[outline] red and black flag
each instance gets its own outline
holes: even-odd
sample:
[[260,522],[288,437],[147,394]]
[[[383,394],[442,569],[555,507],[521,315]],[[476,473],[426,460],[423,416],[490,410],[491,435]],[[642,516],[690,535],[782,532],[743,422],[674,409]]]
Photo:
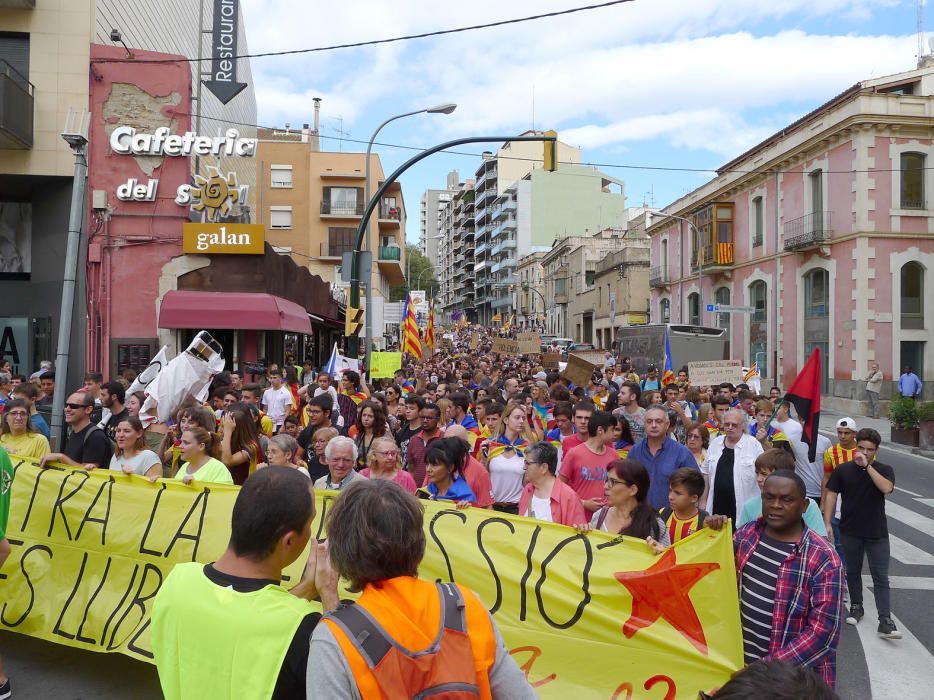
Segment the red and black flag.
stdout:
[[797,414],[803,421],[803,431],[802,440],[809,445],[809,461],[814,462],[816,458],[817,437],[819,426],[821,387],[821,354],[819,348],[814,348],[811,355],[785,395],[784,401],[793,405]]

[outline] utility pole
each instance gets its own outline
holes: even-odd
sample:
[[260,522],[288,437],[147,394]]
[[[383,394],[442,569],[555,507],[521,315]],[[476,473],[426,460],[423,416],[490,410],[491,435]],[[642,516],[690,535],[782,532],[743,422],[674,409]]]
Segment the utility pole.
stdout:
[[86,148],[88,141],[84,133],[88,118],[86,113],[70,112],[63,137],[72,150],[75,158],[74,173],[62,290],[62,297],[55,369],[56,376],[51,419],[51,433],[53,449],[60,450],[64,447],[64,435],[63,414],[67,391],[73,312],[80,241],[85,214],[87,165]]

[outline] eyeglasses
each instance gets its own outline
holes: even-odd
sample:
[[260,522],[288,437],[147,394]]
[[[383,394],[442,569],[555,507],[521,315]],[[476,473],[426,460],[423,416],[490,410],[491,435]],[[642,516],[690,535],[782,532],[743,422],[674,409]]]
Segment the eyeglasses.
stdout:
[[611,477],[607,477],[604,481],[605,485],[610,486],[608,487],[613,488],[619,485],[628,485],[628,483],[622,480],[615,479]]
[[688,434],[685,438],[689,440],[694,439],[701,440],[703,436],[696,434]]
[[67,408],[75,410],[84,408],[88,407],[84,404],[68,403],[66,403],[64,408]]
[[377,452],[378,455],[386,457],[394,457],[399,455],[399,451],[392,450],[394,451],[383,451]]
[[15,412],[11,412],[7,413],[7,415],[13,418],[25,418],[29,415],[25,412],[21,411],[13,411]]
[[529,467],[534,466],[539,463],[532,461],[525,460],[524,463],[526,467]]
[[737,422],[725,422],[725,421],[721,423],[722,426],[727,428],[731,428],[740,426],[741,424]]

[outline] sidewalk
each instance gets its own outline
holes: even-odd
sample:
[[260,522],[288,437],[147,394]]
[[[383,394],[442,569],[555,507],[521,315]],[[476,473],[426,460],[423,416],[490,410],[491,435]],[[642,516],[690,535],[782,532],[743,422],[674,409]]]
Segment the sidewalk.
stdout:
[[[890,441],[891,421],[886,417],[875,419],[860,415],[848,415],[856,422],[857,428],[873,428],[880,433],[885,447],[911,455],[929,458],[929,453],[919,453],[916,448]],[[836,442],[835,424],[839,419],[848,416],[834,411],[822,409],[820,417],[820,431]]]

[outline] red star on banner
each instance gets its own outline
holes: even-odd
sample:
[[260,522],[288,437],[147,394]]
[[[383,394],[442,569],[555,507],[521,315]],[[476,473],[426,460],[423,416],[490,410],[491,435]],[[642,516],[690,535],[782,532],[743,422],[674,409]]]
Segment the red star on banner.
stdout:
[[688,594],[693,585],[710,572],[719,569],[719,563],[709,563],[677,564],[675,550],[669,547],[651,567],[640,571],[617,572],[613,575],[632,595],[633,601],[631,615],[622,628],[626,638],[632,638],[636,632],[653,624],[661,617],[665,619],[702,653],[706,656],[708,651],[704,630]]

